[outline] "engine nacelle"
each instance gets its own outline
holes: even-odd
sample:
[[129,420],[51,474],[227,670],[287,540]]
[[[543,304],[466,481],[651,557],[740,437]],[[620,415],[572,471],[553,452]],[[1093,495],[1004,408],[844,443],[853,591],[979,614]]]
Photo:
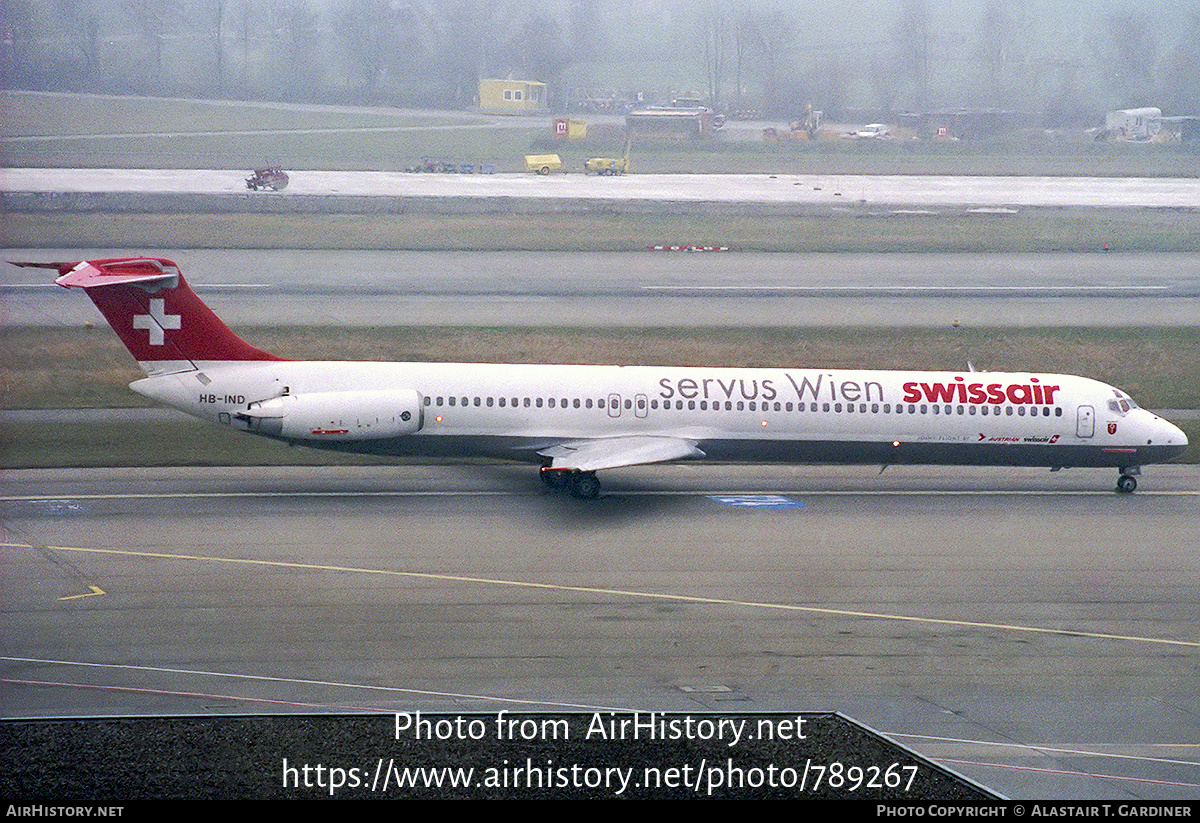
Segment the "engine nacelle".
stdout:
[[373,391],[322,392],[286,395],[254,403],[238,414],[252,432],[292,439],[335,441],[379,439],[413,434],[423,427],[423,397],[415,390],[381,390]]

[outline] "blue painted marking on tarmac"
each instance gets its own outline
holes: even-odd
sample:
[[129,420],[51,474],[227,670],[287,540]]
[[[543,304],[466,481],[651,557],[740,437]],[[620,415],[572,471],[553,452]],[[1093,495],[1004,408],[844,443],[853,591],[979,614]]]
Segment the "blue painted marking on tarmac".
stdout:
[[741,495],[710,495],[709,499],[729,506],[764,509],[775,509],[804,508],[805,504],[782,495],[768,494],[745,494]]

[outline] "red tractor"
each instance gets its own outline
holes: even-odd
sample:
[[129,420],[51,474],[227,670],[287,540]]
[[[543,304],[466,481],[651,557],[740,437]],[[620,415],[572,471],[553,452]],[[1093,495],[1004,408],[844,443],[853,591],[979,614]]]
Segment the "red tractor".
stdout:
[[286,188],[289,182],[289,175],[279,166],[270,166],[254,170],[253,175],[245,180],[248,189],[253,190],[268,189],[274,191],[279,191]]

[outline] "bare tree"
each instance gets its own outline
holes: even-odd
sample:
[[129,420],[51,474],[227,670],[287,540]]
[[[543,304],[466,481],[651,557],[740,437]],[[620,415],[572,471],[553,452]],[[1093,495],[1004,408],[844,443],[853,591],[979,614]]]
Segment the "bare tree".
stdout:
[[1157,62],[1158,46],[1152,21],[1144,12],[1127,11],[1109,16],[1106,21],[1108,47],[1103,69],[1110,87],[1117,97],[1120,107],[1134,107],[1151,105],[1155,91],[1154,73]]
[[1200,115],[1200,13],[1193,13],[1180,34],[1177,44],[1166,59],[1162,74],[1163,108],[1176,115]]
[[713,2],[701,13],[702,58],[708,89],[709,100],[716,106],[722,103],[722,88],[726,70],[727,54],[730,48],[731,26],[723,3]]
[[275,9],[274,27],[279,48],[283,51],[283,58],[279,66],[282,71],[278,87],[285,100],[312,100],[316,98],[322,68],[317,60],[319,40],[317,15],[311,10],[305,0],[290,0]]
[[150,57],[141,83],[143,92],[164,93],[168,90],[170,84],[164,75],[163,54],[166,39],[170,30],[184,17],[180,0],[123,0],[124,10],[133,23],[140,31]]
[[925,0],[905,0],[900,16],[895,27],[893,37],[896,49],[896,60],[902,74],[913,88],[913,108],[923,110],[929,107],[929,57],[932,35],[929,12]]
[[785,98],[784,87],[794,85],[787,82],[784,73],[799,38],[799,27],[794,18],[784,12],[777,10],[762,16],[751,14],[747,22],[747,30],[750,35],[762,62],[762,79],[764,98],[764,107],[770,116],[790,115],[799,104],[794,100],[790,106]]
[[899,90],[901,77],[893,55],[886,52],[873,51],[868,60],[868,79],[876,102],[881,112],[888,114],[892,113]]
[[1015,39],[1015,23],[1007,11],[1002,0],[990,0],[984,11],[976,32],[975,58],[981,66],[984,87],[991,105],[995,107],[1006,107],[1009,100],[1008,90],[1009,66],[1014,57]]

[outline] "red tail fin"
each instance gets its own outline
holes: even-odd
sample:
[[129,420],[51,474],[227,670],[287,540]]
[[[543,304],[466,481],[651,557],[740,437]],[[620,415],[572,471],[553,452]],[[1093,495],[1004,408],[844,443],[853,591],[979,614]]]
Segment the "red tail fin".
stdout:
[[200,361],[276,361],[282,359],[249,345],[230,330],[192,291],[172,261],[160,258],[128,258],[52,264],[22,264],[57,268],[60,274],[56,282],[65,288],[82,288],[94,302],[129,350],[150,375],[197,369]]

